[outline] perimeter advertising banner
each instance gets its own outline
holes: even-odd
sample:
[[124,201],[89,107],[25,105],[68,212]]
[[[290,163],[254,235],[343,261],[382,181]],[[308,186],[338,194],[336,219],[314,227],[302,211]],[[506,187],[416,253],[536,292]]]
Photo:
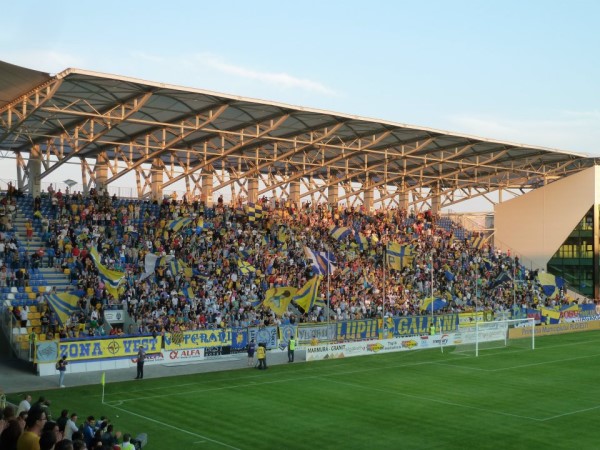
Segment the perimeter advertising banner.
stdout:
[[[561,334],[588,331],[600,330],[600,321],[593,321],[589,321],[569,322],[550,325],[536,326],[534,330],[535,337],[541,336]],[[531,338],[532,331],[531,327],[518,327],[509,329],[509,339],[520,338]]]
[[416,350],[443,346],[454,345],[452,334],[441,334],[433,337],[427,336],[420,336],[408,338],[400,338],[380,340],[368,342],[350,342],[339,344],[328,344],[306,347],[306,353],[307,361],[312,361],[328,359],[333,359],[395,352]]
[[202,330],[186,331],[171,333],[166,333],[164,339],[165,343],[164,350],[174,350],[191,349],[221,346],[228,346],[232,344],[232,329],[216,329],[214,330]]
[[155,337],[149,336],[135,337],[111,338],[87,340],[61,340],[58,345],[58,355],[62,356],[66,354],[70,361],[115,358],[123,358],[136,356],[140,345],[143,346],[148,354],[160,353],[162,344],[162,336]]

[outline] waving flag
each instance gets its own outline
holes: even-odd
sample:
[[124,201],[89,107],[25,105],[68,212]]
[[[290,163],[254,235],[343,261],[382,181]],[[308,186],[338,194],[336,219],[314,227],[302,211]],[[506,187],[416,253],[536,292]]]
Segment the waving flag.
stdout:
[[335,240],[339,241],[343,240],[348,237],[351,233],[351,229],[346,227],[334,227],[330,228],[330,234]]
[[313,252],[309,247],[304,247],[304,251],[306,256],[311,262],[312,269],[314,274],[323,275],[331,274],[335,271],[336,267],[334,264],[335,260],[334,254],[331,252]]
[[247,275],[256,271],[255,267],[246,261],[244,261],[240,259],[238,259],[238,267],[240,271],[243,275]]
[[173,277],[175,277],[178,273],[182,272],[186,276],[192,276],[192,269],[185,263],[180,259],[174,259],[174,258],[168,261],[168,267]]
[[564,287],[565,282],[561,277],[557,277],[549,273],[543,272],[538,274],[537,278],[541,285],[545,295],[550,298],[555,298],[559,290]]
[[306,313],[317,303],[317,299],[319,284],[322,277],[320,276],[316,276],[311,279],[301,288],[297,292],[293,299],[299,307],[300,306]]
[[246,207],[246,213],[249,221],[253,222],[263,217],[263,215],[264,215],[262,206],[260,204],[248,203]]
[[414,257],[413,250],[411,246],[407,244],[403,245],[393,242],[388,244],[386,251],[386,256],[388,265],[393,269],[400,270],[404,267],[411,264]]
[[446,307],[448,302],[444,299],[440,298],[426,297],[423,301],[420,308],[421,311],[437,311]]
[[175,257],[171,255],[165,256],[161,256],[151,253],[147,253],[145,256],[144,266],[146,271],[141,275],[140,279],[143,280],[154,274],[155,269],[158,267],[164,266],[171,260]]
[[186,217],[187,218],[180,218],[173,220],[169,221],[166,225],[167,229],[174,231],[178,231],[182,228],[190,224],[193,220],[194,219],[190,218]]
[[485,242],[485,240],[484,236],[472,236],[470,240],[470,246],[473,248],[477,249],[481,249],[483,246]]
[[105,284],[110,285],[110,287],[114,289],[118,288],[120,284],[124,279],[125,273],[109,269],[101,263],[101,259],[95,246],[90,249],[90,254],[99,273],[99,277],[103,280]]
[[77,296],[67,293],[54,293],[47,296],[49,305],[56,314],[59,322],[62,327],[65,324],[71,314],[79,310],[78,303],[79,299]]
[[541,308],[541,319],[542,323],[549,324],[559,324],[561,315],[560,311],[554,310],[556,309],[545,308]]
[[367,237],[363,234],[359,232],[355,234],[355,241],[362,252],[368,248],[368,242]]
[[265,299],[263,303],[266,307],[270,308],[276,315],[280,316],[284,314],[287,310],[290,303],[296,294],[297,290],[296,288],[288,287],[279,287],[275,288],[267,289]]
[[491,282],[490,287],[494,288],[505,282],[512,281],[512,277],[511,276],[507,271],[503,271]]

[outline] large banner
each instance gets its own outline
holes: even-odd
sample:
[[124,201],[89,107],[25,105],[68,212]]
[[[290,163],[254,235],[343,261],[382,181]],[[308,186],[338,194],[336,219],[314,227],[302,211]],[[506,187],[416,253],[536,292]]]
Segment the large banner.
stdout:
[[70,361],[115,358],[123,358],[135,356],[139,350],[139,346],[143,346],[148,354],[157,353],[161,352],[162,336],[155,337],[150,336],[111,338],[88,340],[60,340],[58,347],[59,356],[67,355]]
[[211,347],[220,346],[228,346],[232,344],[232,329],[215,329],[213,330],[202,330],[186,331],[170,333],[166,333],[164,338],[165,344],[164,346],[165,350],[173,350],[190,349]]
[[359,320],[336,322],[336,340],[341,341],[352,341],[361,340],[378,339],[378,327],[377,320],[373,319],[363,319]]
[[[394,328],[393,335],[397,337],[402,336],[415,336],[428,334],[432,320],[432,315],[426,316],[416,316],[394,317],[393,322]],[[436,328],[436,332],[441,333],[449,333],[457,330],[459,322],[459,314],[446,314],[448,315],[433,316]]]
[[321,342],[329,342],[334,340],[336,335],[336,324],[334,323],[327,324],[326,322],[321,324],[300,324],[297,329],[297,340],[300,345],[307,345],[314,341],[316,343]]
[[246,349],[249,342],[248,339],[248,333],[246,328],[232,328],[232,349],[240,350],[241,349]]
[[258,344],[262,343],[266,344],[267,349],[277,348],[277,326],[269,326],[267,327],[252,327],[248,329],[248,339],[253,340]]

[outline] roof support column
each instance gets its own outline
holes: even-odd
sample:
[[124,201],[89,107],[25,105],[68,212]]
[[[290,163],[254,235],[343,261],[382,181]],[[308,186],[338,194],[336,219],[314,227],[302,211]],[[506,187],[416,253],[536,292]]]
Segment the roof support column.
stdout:
[[399,207],[401,210],[408,211],[409,203],[409,192],[407,188],[406,183],[402,183],[401,187],[399,191]]
[[201,200],[207,208],[211,208],[214,202],[213,197],[213,186],[214,176],[212,172],[207,171],[203,171],[201,175],[202,184],[201,189]]
[[328,202],[331,205],[336,205],[338,204],[339,192],[339,187],[338,183],[333,183],[335,184],[330,184],[328,187],[328,192],[327,196]]
[[28,165],[28,174],[29,172],[28,182],[29,192],[34,198],[40,196],[41,192],[41,153],[39,145],[34,145],[31,149]]
[[373,211],[373,206],[374,190],[368,178],[367,178],[363,186],[364,196],[364,200],[363,205],[365,211],[367,214]]
[[162,187],[163,183],[163,171],[161,162],[159,159],[155,159],[152,164],[151,169],[151,199],[160,202],[163,197],[163,191]]
[[291,203],[297,207],[299,206],[300,200],[300,182],[298,181],[291,181],[289,184],[289,198]]
[[259,183],[258,178],[249,178],[247,182],[248,184],[248,202],[252,203],[256,203],[258,200],[258,185]]
[[433,187],[431,191],[431,211],[433,215],[439,215],[441,208],[441,198],[439,186],[438,184],[437,186]]
[[94,169],[95,175],[95,183],[98,193],[104,192],[107,187],[106,182],[108,179],[108,158],[106,152],[102,152],[97,155],[96,162]]

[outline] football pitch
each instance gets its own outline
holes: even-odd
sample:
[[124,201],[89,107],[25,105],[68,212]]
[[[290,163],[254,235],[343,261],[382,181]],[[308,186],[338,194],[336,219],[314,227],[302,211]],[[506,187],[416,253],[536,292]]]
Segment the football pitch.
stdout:
[[535,350],[513,347],[480,351],[480,357],[447,349],[444,353],[436,349],[274,366],[265,371],[246,369],[148,380],[106,384],[103,405],[100,385],[32,393],[33,397],[42,394],[52,399],[54,417],[64,408],[79,412],[81,421],[86,414],[107,415],[119,430],[148,434],[147,449],[495,449],[600,449],[598,430],[600,420],[600,331],[537,338]]

